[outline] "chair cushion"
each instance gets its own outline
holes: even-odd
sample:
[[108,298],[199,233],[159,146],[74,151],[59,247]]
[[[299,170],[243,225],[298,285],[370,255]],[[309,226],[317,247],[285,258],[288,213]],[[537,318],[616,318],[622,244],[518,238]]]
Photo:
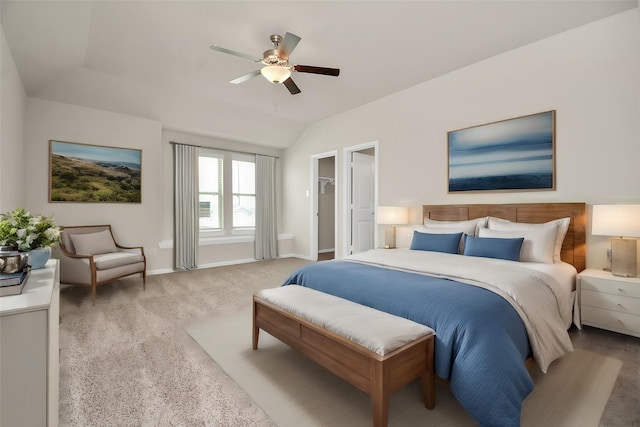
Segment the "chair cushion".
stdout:
[[111,253],[96,255],[94,257],[94,261],[98,270],[104,270],[118,267],[136,263],[144,261],[144,257],[139,254],[128,252],[115,252]]
[[99,254],[104,254],[114,252],[118,252],[111,234],[108,230],[95,233],[81,234],[69,235],[72,241],[77,255],[83,255],[87,256]]

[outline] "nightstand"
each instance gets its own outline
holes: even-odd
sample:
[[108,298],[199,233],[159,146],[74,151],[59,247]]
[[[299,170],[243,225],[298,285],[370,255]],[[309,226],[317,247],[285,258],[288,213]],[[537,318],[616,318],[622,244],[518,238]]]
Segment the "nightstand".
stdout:
[[582,324],[630,335],[640,337],[640,277],[631,278],[614,276],[610,272],[596,269],[587,269],[578,274],[577,289],[580,303],[581,319]]

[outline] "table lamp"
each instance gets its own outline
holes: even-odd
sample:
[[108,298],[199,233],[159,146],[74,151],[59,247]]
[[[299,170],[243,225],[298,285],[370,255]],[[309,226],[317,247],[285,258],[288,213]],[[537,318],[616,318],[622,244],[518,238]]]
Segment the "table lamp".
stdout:
[[634,205],[594,205],[592,213],[592,235],[613,236],[611,240],[611,271],[613,275],[627,277],[636,277],[638,272],[637,267],[637,241],[636,237],[640,237],[640,204]]
[[396,225],[401,225],[408,224],[408,208],[404,207],[394,207],[380,206],[377,211],[377,224],[386,225],[385,230],[385,243],[384,247],[387,249],[392,249],[396,248]]

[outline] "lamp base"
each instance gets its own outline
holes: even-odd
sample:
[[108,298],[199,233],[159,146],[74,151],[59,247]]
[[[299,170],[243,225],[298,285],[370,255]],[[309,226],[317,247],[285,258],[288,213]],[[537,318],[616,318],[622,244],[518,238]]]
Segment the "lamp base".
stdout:
[[611,273],[616,276],[629,277],[637,277],[637,240],[628,238],[612,238],[611,243],[612,252],[611,263]]
[[384,248],[387,249],[395,249],[396,247],[396,227],[394,226],[388,226],[386,227],[385,228],[385,243]]

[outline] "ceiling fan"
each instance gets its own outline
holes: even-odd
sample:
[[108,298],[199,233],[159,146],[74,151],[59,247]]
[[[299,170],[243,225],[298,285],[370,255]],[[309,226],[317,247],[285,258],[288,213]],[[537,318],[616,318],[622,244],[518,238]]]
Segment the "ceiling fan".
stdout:
[[289,65],[289,56],[302,38],[294,34],[287,32],[283,38],[281,35],[275,34],[271,35],[270,39],[273,45],[273,49],[266,50],[261,59],[256,57],[214,45],[209,47],[213,50],[251,60],[255,62],[264,64],[265,66],[258,70],[253,71],[230,81],[230,83],[239,84],[261,74],[269,81],[275,84],[282,83],[289,91],[293,95],[300,93],[301,91],[291,77],[292,71],[325,75],[332,76],[339,76],[340,69],[313,66],[299,65]]

